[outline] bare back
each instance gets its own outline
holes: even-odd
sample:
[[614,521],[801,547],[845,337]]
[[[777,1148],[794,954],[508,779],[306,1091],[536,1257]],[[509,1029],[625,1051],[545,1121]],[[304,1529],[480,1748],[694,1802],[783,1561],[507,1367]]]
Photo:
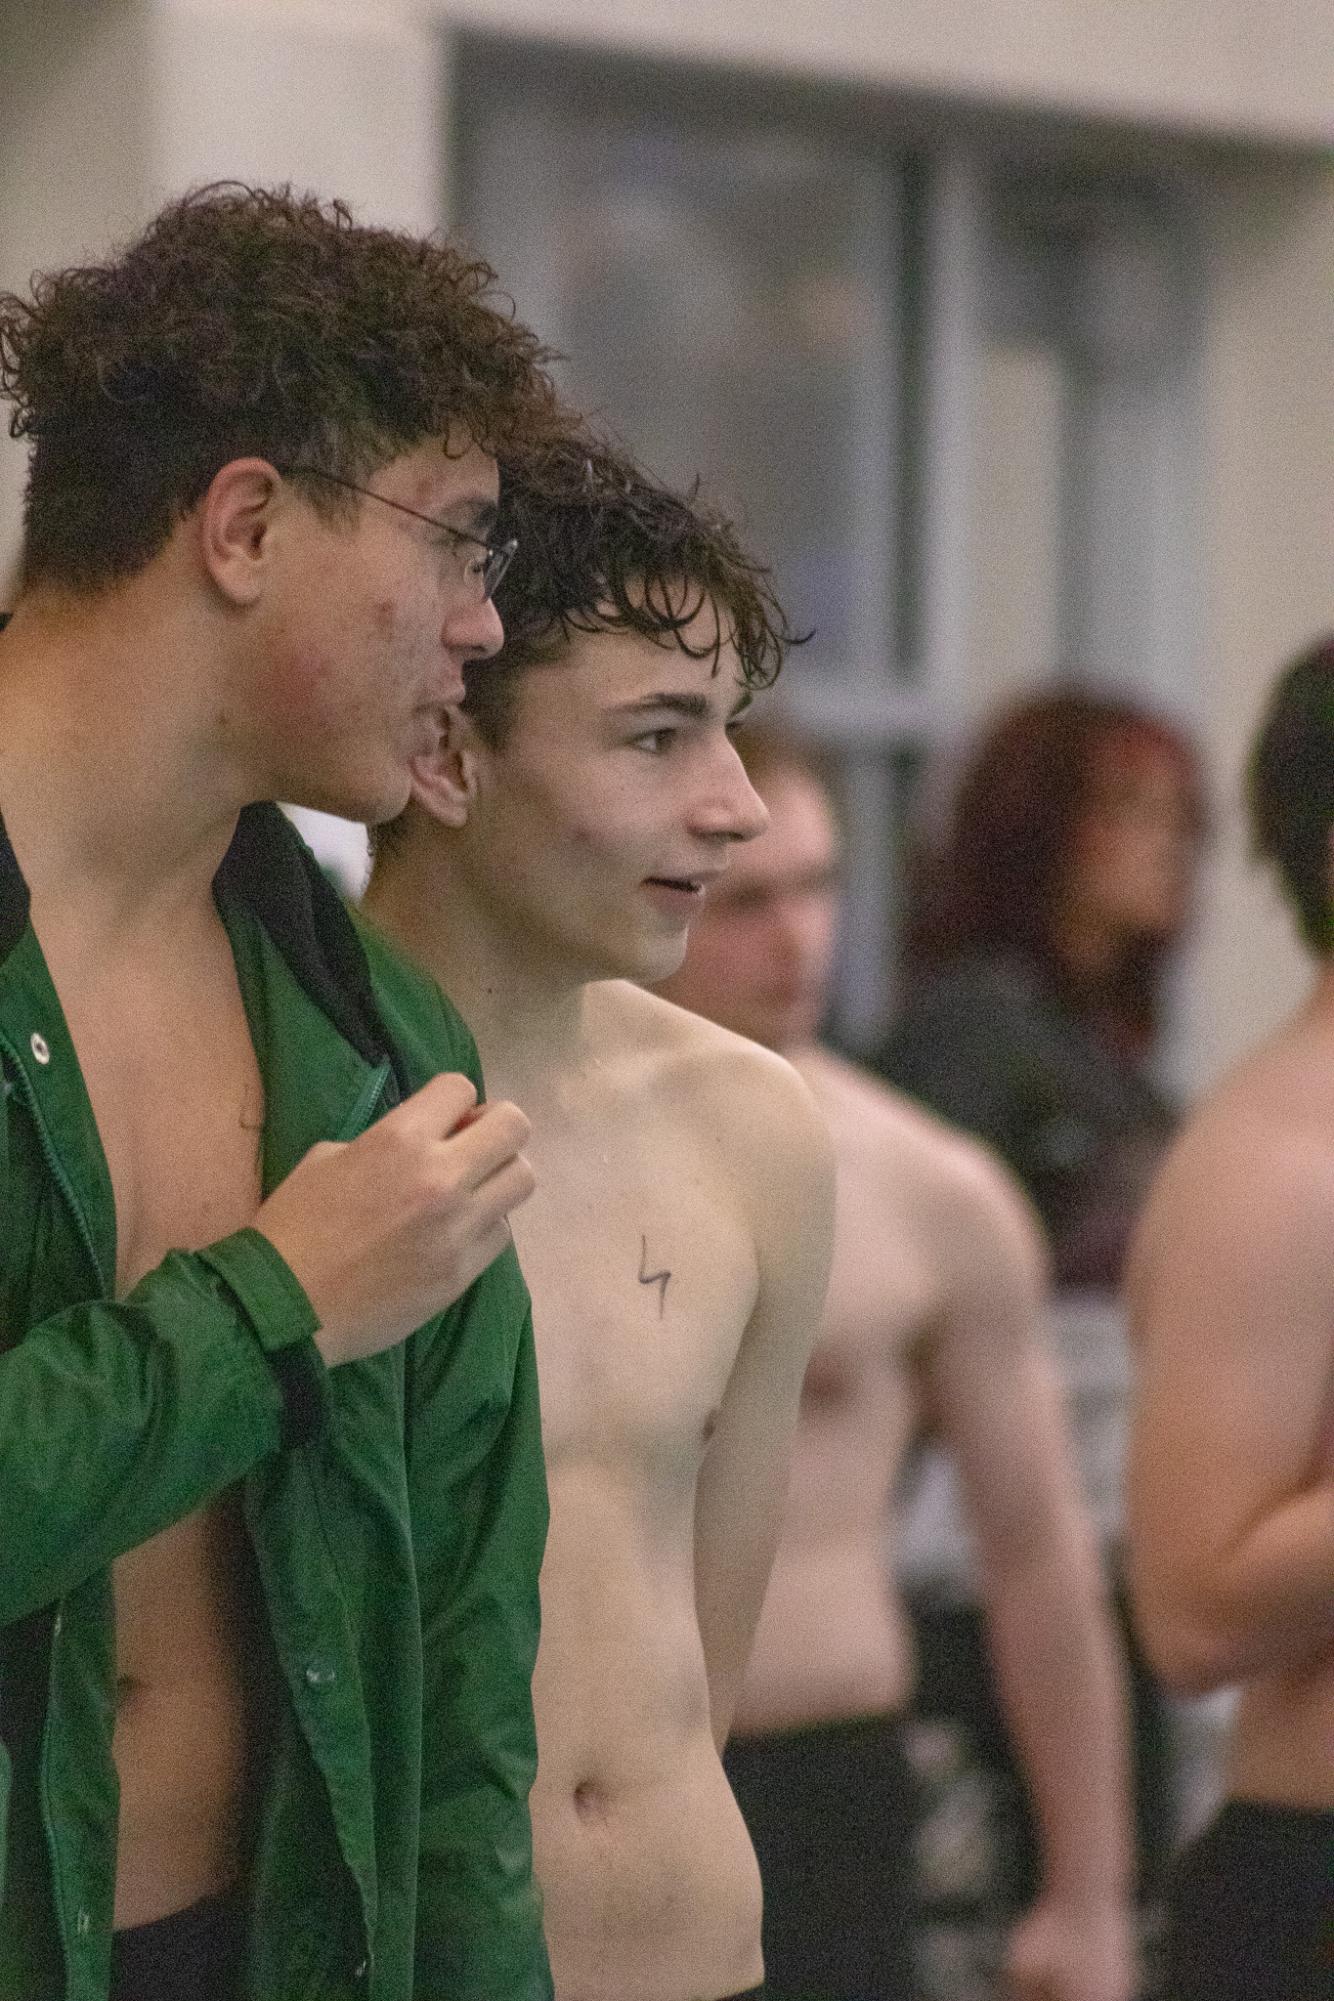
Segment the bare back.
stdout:
[[[172,1249],[197,1249],[252,1220],[260,1201],[259,1143],[265,1105],[226,933],[212,910],[190,936],[179,931],[120,965],[98,964],[50,917],[35,920],[80,1060],[111,1177],[117,1224],[116,1294],[121,1298]],[[227,1887],[235,1879],[248,1747],[240,1661],[242,1534],[235,1497],[225,1496],[122,1557],[113,1568],[118,1676],[114,1753],[121,1789],[115,1922],[118,1926],[149,1922]]]
[[[517,1246],[533,1295],[552,1521],[542,1582],[543,1632],[534,1688],[540,1759],[531,1812],[551,1957],[559,2001],[713,2001],[759,1980],[760,1883],[749,1839],[720,1765],[698,1574],[702,1472],[735,1385],[739,1356],[764,1286],[752,1177],[740,1173],[728,1127],[747,1120],[747,1046],[632,987],[610,982],[588,990],[592,1047],[601,1053],[576,1092],[533,1110],[532,1159],[540,1195],[515,1221]],[[773,1406],[794,1405],[808,1340],[785,1383],[775,1370]],[[754,1050],[756,1066],[778,1062]]]
[[1334,1225],[1334,988],[1326,974],[1311,1005],[1225,1083],[1191,1124],[1169,1160],[1140,1233],[1132,1273],[1136,1326],[1142,1350],[1132,1469],[1132,1538],[1140,1606],[1150,1644],[1170,1676],[1196,1688],[1232,1681],[1242,1688],[1229,1761],[1229,1787],[1242,1797],[1303,1808],[1334,1809]]

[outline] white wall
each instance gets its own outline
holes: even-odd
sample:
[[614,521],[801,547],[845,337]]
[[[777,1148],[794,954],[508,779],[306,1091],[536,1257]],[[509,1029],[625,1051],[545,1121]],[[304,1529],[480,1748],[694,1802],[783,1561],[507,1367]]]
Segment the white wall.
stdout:
[[[70,263],[137,229],[172,194],[212,178],[289,181],[348,198],[366,219],[425,231],[439,222],[442,210],[443,31],[428,9],[382,0],[43,0],[0,0],[0,287],[21,288],[33,270]],[[7,575],[17,542],[24,453],[6,438],[0,440],[0,579]]]
[[1292,1005],[1310,976],[1277,890],[1249,861],[1238,794],[1246,747],[1276,667],[1316,634],[1334,625],[1334,168],[1303,173],[1241,171],[1215,187],[1211,219],[1215,266],[1213,309],[1208,318],[1205,401],[1208,447],[1203,483],[1206,532],[1204,714],[1210,765],[1222,806],[1219,838],[1187,993],[1190,1065],[1198,1080],[1212,1076]]
[[[44,0],[40,8],[18,0],[0,1],[0,288],[21,289],[33,270],[76,262],[139,227],[152,100],[151,40],[142,0],[109,0],[91,7],[83,0]],[[16,545],[19,502],[26,461],[24,451],[5,436],[0,444],[0,580],[7,578]]]
[[154,0],[158,93],[149,207],[189,183],[233,176],[258,182],[291,181],[350,199],[367,219],[425,232],[439,223],[441,212],[442,31],[427,10],[386,0],[360,5],[344,0]]

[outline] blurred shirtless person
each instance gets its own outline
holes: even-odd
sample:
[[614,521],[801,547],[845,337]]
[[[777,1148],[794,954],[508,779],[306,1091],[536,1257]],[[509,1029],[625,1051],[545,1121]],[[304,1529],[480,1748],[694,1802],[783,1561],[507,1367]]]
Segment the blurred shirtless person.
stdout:
[[976,1534],[995,1670],[1041,1827],[1043,1892],[1011,1936],[1008,1993],[1048,2001],[1121,2001],[1131,1991],[1123,1728],[1111,1639],[1089,1535],[1076,1502],[1053,1370],[1038,1332],[1044,1272],[1037,1232],[1024,1202],[985,1152],[815,1042],[827,996],[837,912],[838,839],[826,789],[803,751],[753,731],[741,741],[748,768],[770,811],[769,830],[739,855],[694,928],[684,969],[664,986],[670,996],[791,1057],[832,1127],[838,1171],[835,1253],[822,1339],[807,1377],[784,1530],[726,1760],[758,1850],[765,1887],[767,1995],[826,2001],[903,2001],[914,1992],[908,1898],[909,1790],[897,1728],[914,1683],[906,1624],[886,1582],[885,1506],[912,1436],[929,1424],[956,1455]]
[[1326,638],[1295,661],[1276,687],[1251,759],[1250,802],[1256,849],[1276,867],[1318,968],[1307,1004],[1206,1101],[1171,1154],[1139,1233],[1132,1270],[1132,1304],[1143,1353],[1131,1472],[1132,1579],[1146,1645],[1165,1679],[1191,1692],[1240,1684],[1224,1807],[1179,1863],[1171,1895],[1167,1961],[1169,2001],[1329,2001],[1334,1991],[1334,968],[1334,639]]
[[580,444],[504,477],[508,525],[532,556],[500,598],[507,643],[484,674],[466,674],[467,697],[436,758],[419,760],[412,807],[377,843],[370,914],[450,987],[468,1013],[493,1087],[523,1097],[541,1192],[515,1236],[533,1294],[552,1523],[542,1580],[543,1632],[534,1687],[540,1760],[532,1801],[536,1860],[559,2001],[712,2001],[754,1991],[762,1976],[759,1873],[720,1759],[777,1536],[791,1434],[827,1274],[833,1193],[827,1136],[804,1086],[786,1063],[642,990],[680,964],[689,926],[739,847],[765,824],[729,733],[750,692],[777,672],[785,634],[780,614],[726,527],[655,487],[618,455]]

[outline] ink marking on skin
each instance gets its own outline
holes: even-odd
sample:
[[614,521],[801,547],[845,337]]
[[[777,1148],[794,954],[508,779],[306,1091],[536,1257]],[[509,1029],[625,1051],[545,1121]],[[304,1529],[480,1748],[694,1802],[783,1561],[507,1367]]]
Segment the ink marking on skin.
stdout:
[[672,1274],[669,1269],[650,1273],[645,1270],[647,1259],[647,1241],[646,1236],[641,1235],[641,1259],[638,1277],[641,1285],[658,1285],[660,1289],[659,1294],[659,1318],[664,1318],[666,1290]]

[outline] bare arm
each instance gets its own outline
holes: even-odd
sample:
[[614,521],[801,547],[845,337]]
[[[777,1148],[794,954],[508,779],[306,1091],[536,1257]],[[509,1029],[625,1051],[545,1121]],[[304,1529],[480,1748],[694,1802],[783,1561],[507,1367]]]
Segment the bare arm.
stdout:
[[991,1656],[1002,1706],[1034,1801],[1043,1855],[1043,1892],[1011,1941],[1008,1970],[1016,1994],[1084,2001],[1124,2001],[1132,1990],[1129,1912],[1130,1856],[1126,1722],[1117,1651],[1091,1534],[1076,1491],[1058,1377],[1041,1328],[1045,1273],[1034,1225],[1016,1193],[982,1162],[947,1204],[941,1250],[954,1274],[946,1316],[929,1358],[928,1404],[957,1462],[978,1550]]
[[1169,1163],[1139,1235],[1132,1271],[1134,1321],[1142,1352],[1130,1464],[1132,1580],[1146,1643],[1165,1679],[1196,1691],[1311,1661],[1334,1650],[1334,1417],[1334,1163],[1323,1135],[1276,1128],[1241,1105],[1233,1114],[1212,1115],[1190,1132]]
[[778,1059],[766,1056],[759,1089],[732,1107],[737,1172],[754,1223],[758,1270],[757,1301],[745,1331],[698,1482],[695,1524],[696,1605],[708,1679],[714,1735],[719,1748],[726,1742],[781,1529],[790,1447],[807,1363],[819,1329],[832,1245],[833,1167],[829,1135],[802,1082]]

